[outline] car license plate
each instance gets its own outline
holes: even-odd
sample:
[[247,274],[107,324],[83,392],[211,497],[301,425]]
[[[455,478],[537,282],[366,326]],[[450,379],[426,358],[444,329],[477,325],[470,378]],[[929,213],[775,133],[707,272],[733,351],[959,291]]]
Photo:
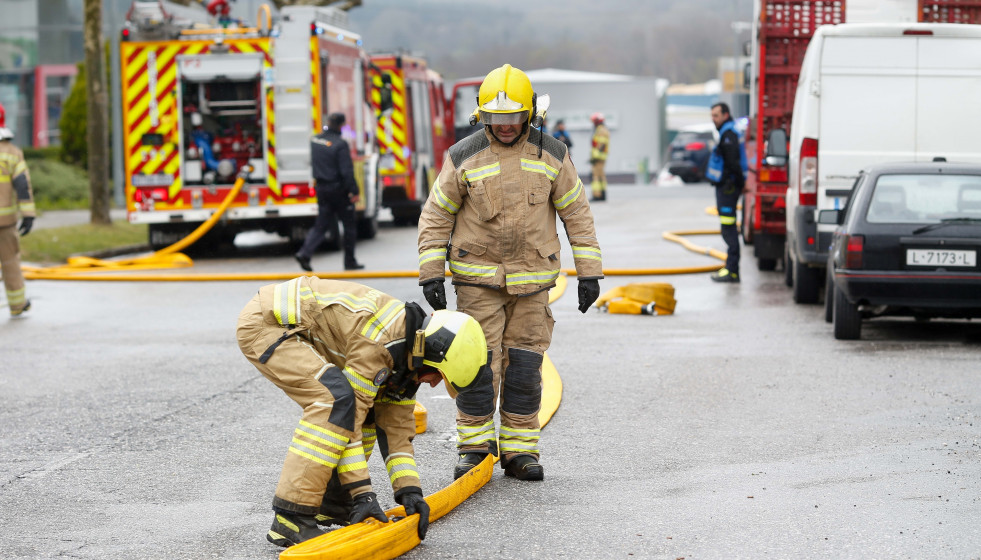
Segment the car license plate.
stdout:
[[976,267],[976,251],[972,250],[923,249],[907,249],[906,264],[912,266],[931,266],[940,267],[944,266],[955,267]]

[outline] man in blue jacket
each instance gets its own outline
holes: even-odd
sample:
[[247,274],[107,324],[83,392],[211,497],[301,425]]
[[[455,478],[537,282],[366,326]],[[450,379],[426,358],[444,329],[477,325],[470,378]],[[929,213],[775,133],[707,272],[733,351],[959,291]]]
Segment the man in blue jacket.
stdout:
[[716,199],[722,237],[728,248],[725,267],[710,277],[713,281],[723,283],[736,283],[740,281],[739,272],[740,246],[736,215],[737,204],[744,188],[746,165],[745,152],[726,103],[718,102],[711,107],[711,118],[719,133],[719,142],[712,152],[705,177],[716,187]]

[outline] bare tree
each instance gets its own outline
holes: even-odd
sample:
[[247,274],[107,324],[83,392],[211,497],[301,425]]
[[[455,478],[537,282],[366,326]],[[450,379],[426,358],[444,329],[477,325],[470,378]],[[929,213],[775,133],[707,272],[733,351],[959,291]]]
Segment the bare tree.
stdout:
[[108,94],[105,81],[105,74],[102,27],[102,0],[84,0],[84,46],[86,70],[87,106],[87,121],[88,169],[91,199],[91,224],[111,225],[109,207],[110,197],[108,175],[108,131],[107,120]]

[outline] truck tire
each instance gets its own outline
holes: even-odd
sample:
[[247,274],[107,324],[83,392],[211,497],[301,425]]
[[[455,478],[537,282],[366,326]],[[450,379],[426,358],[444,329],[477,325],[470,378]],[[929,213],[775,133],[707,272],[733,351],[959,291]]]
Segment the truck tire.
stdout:
[[[754,240],[753,235],[753,219],[750,205],[747,202],[746,198],[744,196],[742,207],[742,211],[741,230],[743,241],[745,245],[752,245]],[[764,270],[761,267],[760,270]]]
[[784,281],[785,285],[789,288],[793,286],[792,268],[788,250],[785,242],[784,259],[783,257],[784,277]]
[[813,304],[818,302],[819,294],[820,280],[819,271],[796,261],[797,260],[791,258],[793,271],[793,285],[792,290],[794,303],[803,304]]
[[842,291],[838,288],[834,289],[833,317],[833,325],[834,337],[839,340],[856,340],[860,338],[861,332],[861,316],[857,305],[849,302]]
[[771,271],[775,270],[776,266],[776,259],[770,258],[757,258],[757,267],[759,271]]

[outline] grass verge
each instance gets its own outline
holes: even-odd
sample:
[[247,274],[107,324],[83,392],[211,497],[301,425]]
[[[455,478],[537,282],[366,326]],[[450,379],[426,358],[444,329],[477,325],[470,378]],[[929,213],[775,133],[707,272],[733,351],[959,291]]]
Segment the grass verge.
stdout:
[[22,261],[38,263],[64,263],[69,256],[84,253],[88,253],[137,244],[146,244],[148,237],[147,224],[133,225],[124,220],[115,222],[110,226],[100,226],[89,224],[35,230],[20,240]]

